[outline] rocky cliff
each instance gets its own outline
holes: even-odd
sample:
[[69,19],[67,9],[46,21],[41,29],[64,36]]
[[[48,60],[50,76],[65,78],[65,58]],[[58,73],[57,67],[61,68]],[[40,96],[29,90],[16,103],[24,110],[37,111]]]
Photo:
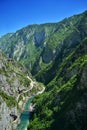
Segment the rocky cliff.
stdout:
[[[29,125],[29,130],[33,130],[31,129],[38,130],[54,130],[58,129],[63,130],[86,130],[87,128],[87,81],[87,39],[84,39],[70,55],[66,57],[64,61],[60,64],[58,68],[57,69],[57,64],[55,64],[56,70],[56,74],[52,80],[47,84],[46,91],[40,96],[34,99],[34,101],[36,104],[36,112],[33,117]],[[50,76],[50,70],[48,74],[47,72],[48,77],[47,78],[51,77]],[[44,78],[43,76],[43,80],[44,82]],[[54,68],[53,71],[54,73]]]
[[22,63],[25,64],[26,67],[30,69],[33,75],[37,74],[38,71],[43,69],[43,68],[49,64],[54,61],[54,59],[58,56],[61,51],[63,52],[64,50],[63,59],[71,52],[71,50],[70,48],[74,49],[86,36],[87,34],[87,11],[84,12],[84,13],[77,15],[71,16],[73,17],[66,18],[60,22],[56,23],[52,23],[37,25],[30,25],[20,30],[19,30],[15,33],[8,34],[0,38],[0,46],[3,51],[8,55],[6,56],[13,58]]
[[[15,33],[8,34],[0,38],[0,46],[3,51],[9,58],[2,57],[2,52],[1,55],[0,71],[1,93],[0,91],[1,99],[1,110],[3,111],[1,115],[1,128],[12,129],[7,125],[11,121],[12,115],[11,111],[16,113],[20,111],[21,107],[20,106],[18,110],[16,106],[21,103],[24,99],[24,95],[18,95],[30,87],[29,84],[29,78],[25,76],[28,75],[26,71],[23,66],[24,65],[28,68],[38,81],[42,82],[46,85],[46,89],[44,93],[33,100],[36,104],[35,112],[29,125],[29,130],[86,130],[87,128],[87,71],[87,15],[87,10],[84,13],[67,18],[62,21],[58,23],[47,24],[37,25],[30,25],[20,30]],[[12,58],[23,64],[21,65],[16,63]],[[5,117],[10,119],[4,123],[3,121]],[[37,89],[32,91],[33,92],[39,89],[37,86]],[[10,113],[5,116],[6,112]],[[31,95],[29,92],[27,96]]]
[[[35,93],[40,90],[40,87],[35,85],[36,86],[32,86],[31,80],[32,82],[31,76],[29,72],[25,69],[25,67],[20,64],[17,63],[17,62],[10,58],[8,58],[3,54],[1,50],[0,51],[0,130],[11,130],[16,129],[17,126],[20,120],[19,121],[19,117],[22,111],[24,106],[24,102],[26,102],[27,98],[27,97],[31,96]],[[24,93],[26,93],[25,97],[24,94]],[[27,77],[29,77],[30,75],[30,78]]]

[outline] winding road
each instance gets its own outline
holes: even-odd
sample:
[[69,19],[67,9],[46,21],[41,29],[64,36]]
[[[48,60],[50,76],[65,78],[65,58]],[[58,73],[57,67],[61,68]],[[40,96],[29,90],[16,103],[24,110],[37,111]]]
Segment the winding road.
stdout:
[[[24,91],[18,95],[17,100],[18,102],[20,95],[24,95],[23,94],[28,92],[33,89],[33,88],[36,84],[37,87],[38,83],[37,82],[32,80],[28,75],[27,78],[31,81],[30,84],[30,88],[28,90]],[[45,87],[43,86],[41,91],[38,91],[34,96],[36,96],[43,93],[45,89]],[[13,123],[17,123],[18,121],[19,119],[20,121],[20,114],[14,122],[13,120]],[[33,111],[33,107],[35,106],[35,104],[31,106],[30,106]],[[24,107],[26,102],[23,104]],[[33,96],[30,97],[28,97],[28,99],[32,97]]]

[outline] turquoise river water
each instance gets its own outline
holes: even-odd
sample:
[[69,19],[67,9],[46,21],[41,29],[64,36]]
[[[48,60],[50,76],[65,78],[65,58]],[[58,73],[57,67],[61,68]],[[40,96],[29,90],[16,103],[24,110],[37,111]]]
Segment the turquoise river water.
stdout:
[[17,130],[27,130],[27,128],[29,124],[30,112],[29,112],[25,110],[29,110],[30,104],[31,103],[33,98],[29,98],[31,99],[27,99],[29,100],[27,101],[25,106],[24,109],[25,111],[22,112],[20,118],[21,121],[17,128]]

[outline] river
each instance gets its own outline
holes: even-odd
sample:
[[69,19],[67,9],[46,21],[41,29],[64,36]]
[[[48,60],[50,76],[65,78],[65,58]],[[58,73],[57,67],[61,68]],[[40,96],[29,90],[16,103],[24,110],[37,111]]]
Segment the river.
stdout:
[[[31,112],[25,111],[30,109],[30,105],[31,103],[33,98],[38,95],[43,93],[45,89],[44,85],[42,90],[37,92],[35,95],[28,99],[28,100],[25,105],[24,110],[21,114],[20,119],[20,123],[17,128],[16,130],[27,130],[28,124],[29,126],[30,113]],[[27,78],[31,80],[31,85],[29,86],[31,86],[30,90],[27,91],[30,91],[32,89],[35,84],[35,82],[33,82],[28,76]]]
[[27,128],[29,124],[30,112],[29,112],[25,110],[29,110],[30,106],[31,101],[32,103],[33,96],[31,99],[30,97],[26,103],[25,108],[24,106],[24,110],[21,114],[20,119],[20,123],[17,128],[17,130],[27,130]]

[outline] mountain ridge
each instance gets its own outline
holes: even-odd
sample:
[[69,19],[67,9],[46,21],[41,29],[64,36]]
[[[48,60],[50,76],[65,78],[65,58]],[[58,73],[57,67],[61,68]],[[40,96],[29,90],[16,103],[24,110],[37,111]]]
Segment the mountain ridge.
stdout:
[[[29,68],[33,75],[35,75],[38,71],[42,69],[42,65],[44,67],[45,64],[49,63],[54,60],[59,50],[59,46],[58,48],[59,44],[61,48],[62,43],[67,37],[73,33],[73,30],[75,33],[79,33],[78,27],[77,27],[79,23],[80,25],[80,20],[85,17],[87,11],[83,12],[85,13],[79,15],[75,15],[71,17],[67,18],[62,21],[61,21],[58,23],[43,24],[37,25],[30,25],[20,30],[19,30],[15,33],[6,35],[1,38],[0,39],[0,48],[10,57],[16,59],[16,60],[21,62],[21,63],[25,64],[26,67]],[[35,73],[34,71],[35,69]],[[77,25],[76,24],[77,22]],[[74,35],[75,37],[75,34]]]
[[[34,98],[32,102],[36,104],[34,113],[32,116],[29,126],[29,130],[54,130],[58,129],[65,130],[86,130],[87,128],[87,72],[87,19],[87,11],[84,12],[84,13],[67,18],[60,22],[56,24],[31,25],[20,30],[13,34],[8,34],[0,38],[0,47],[3,51],[9,58],[9,62],[12,60],[14,65],[14,67],[13,66],[7,62],[8,70],[10,66],[14,68],[15,68],[16,64],[12,58],[16,60],[17,61],[23,65],[20,66],[25,66],[33,75],[36,79],[36,80],[45,84],[46,88],[44,93]],[[22,75],[18,74],[20,75],[16,75],[16,78],[20,80],[26,87],[29,83],[26,79],[25,75],[26,74]],[[22,71],[25,69],[21,69],[21,73],[23,73]],[[5,74],[9,75],[9,71]],[[19,69],[16,70],[19,71]],[[36,88],[39,89],[41,88]]]

